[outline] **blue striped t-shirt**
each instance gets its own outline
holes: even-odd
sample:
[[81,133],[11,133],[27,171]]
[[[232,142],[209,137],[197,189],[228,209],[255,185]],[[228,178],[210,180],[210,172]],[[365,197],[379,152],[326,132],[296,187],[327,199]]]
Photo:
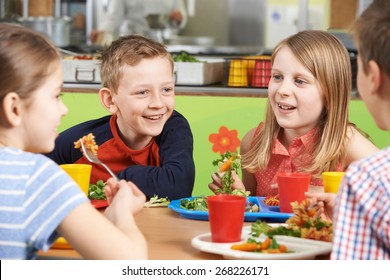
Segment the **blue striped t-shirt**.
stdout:
[[43,155],[25,152],[14,148],[0,148],[0,259],[34,259],[38,250],[47,251],[58,236],[56,229],[64,218],[78,205],[87,201],[87,198],[74,181],[55,163]]

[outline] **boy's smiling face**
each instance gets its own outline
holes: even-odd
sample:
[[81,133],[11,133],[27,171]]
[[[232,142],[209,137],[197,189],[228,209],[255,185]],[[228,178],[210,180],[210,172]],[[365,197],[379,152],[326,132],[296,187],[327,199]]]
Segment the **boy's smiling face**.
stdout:
[[167,57],[155,57],[142,59],[137,65],[133,66],[125,65],[123,71],[123,75],[120,81],[117,94],[113,96],[114,105],[116,109],[118,129],[123,141],[132,149],[140,149],[146,146],[150,141],[154,137],[161,133],[166,122],[172,114],[174,107],[174,82],[172,66]]

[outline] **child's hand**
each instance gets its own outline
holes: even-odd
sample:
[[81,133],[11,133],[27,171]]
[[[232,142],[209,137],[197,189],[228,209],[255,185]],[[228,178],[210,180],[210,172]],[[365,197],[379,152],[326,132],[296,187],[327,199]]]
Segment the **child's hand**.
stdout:
[[305,195],[308,199],[310,203],[310,205],[316,205],[313,207],[317,210],[315,216],[314,214],[315,219],[316,217],[320,217],[325,220],[329,220],[332,221],[333,219],[333,213],[334,203],[336,195],[332,193],[320,193],[306,192]]
[[104,186],[104,190],[107,200],[108,204],[110,205],[112,201],[119,189],[119,183],[114,180],[115,179],[110,178],[110,180],[109,178],[105,187]]
[[117,182],[115,179],[111,178],[107,181],[107,185],[104,190],[105,190],[106,195],[110,208],[121,209],[120,211],[124,211],[128,210],[130,213],[134,214],[138,212],[143,208],[146,198],[144,194],[140,191],[136,185],[131,182],[127,182],[124,180]]
[[[212,182],[208,184],[209,189],[215,193],[218,193],[218,190],[222,190],[223,189],[221,179],[223,173],[213,173],[212,176],[213,181]],[[236,172],[232,171],[232,176],[234,180],[233,189],[237,189],[241,190],[245,192],[246,191],[245,187]]]

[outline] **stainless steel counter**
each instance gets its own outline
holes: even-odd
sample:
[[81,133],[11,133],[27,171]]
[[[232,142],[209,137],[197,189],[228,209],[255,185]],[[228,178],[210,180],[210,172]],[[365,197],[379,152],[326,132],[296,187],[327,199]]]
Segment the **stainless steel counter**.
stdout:
[[[216,85],[198,86],[175,86],[175,94],[178,96],[217,96],[240,97],[254,97],[263,98],[268,97],[267,88],[226,87],[221,84],[214,84]],[[93,84],[71,83],[64,83],[63,90],[61,90],[65,93],[98,93],[101,86],[100,84]],[[356,90],[352,90],[352,99],[361,99]]]
[[[267,97],[267,88],[252,88],[230,87],[225,87],[219,83],[215,85],[201,86],[175,86],[175,95],[187,95],[214,96],[219,96],[242,97]],[[64,83],[63,92],[80,93],[97,93],[101,86],[100,84],[92,84],[70,83]]]

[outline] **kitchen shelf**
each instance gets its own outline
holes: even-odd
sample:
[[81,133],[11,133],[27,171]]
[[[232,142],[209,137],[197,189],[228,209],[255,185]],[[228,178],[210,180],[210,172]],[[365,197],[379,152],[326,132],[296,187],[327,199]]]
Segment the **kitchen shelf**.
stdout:
[[[222,83],[220,84],[211,85],[205,86],[175,86],[175,94],[178,96],[213,96],[236,97],[251,97],[264,98],[268,97],[267,88],[234,87],[227,87],[222,85]],[[62,92],[67,93],[92,93],[97,94],[101,86],[100,84],[82,83],[64,83],[63,87]],[[361,99],[358,94],[356,90],[352,90],[352,99],[354,100],[358,99],[359,100]]]
[[[252,88],[230,87],[225,87],[220,84],[204,86],[175,86],[175,95],[201,96],[219,96],[242,97],[267,97],[267,88]],[[99,84],[93,84],[71,83],[64,83],[62,92],[75,93],[97,93],[102,85]]]

